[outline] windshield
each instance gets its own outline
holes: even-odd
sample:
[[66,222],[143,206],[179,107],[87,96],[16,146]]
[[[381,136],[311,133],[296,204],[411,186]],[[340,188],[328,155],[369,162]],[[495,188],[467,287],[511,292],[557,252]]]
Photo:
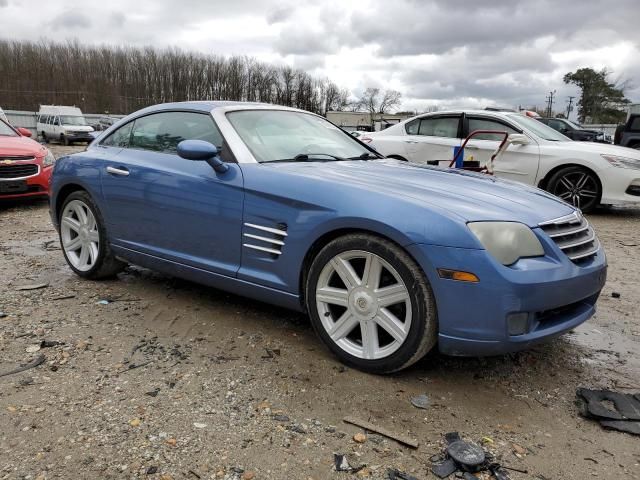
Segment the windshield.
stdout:
[[315,115],[292,111],[274,110],[247,110],[227,113],[227,118],[258,162],[285,161],[309,161],[309,159],[326,161],[353,158],[369,155],[378,158],[373,152],[362,145],[350,135],[326,120]]
[[85,126],[88,124],[83,116],[60,116],[61,123],[64,125]]
[[16,132],[6,123],[1,119],[0,120],[0,136],[18,136]]
[[515,114],[510,114],[509,118],[518,124],[522,128],[528,132],[544,140],[562,142],[571,141],[570,139],[550,127],[535,119],[517,113]]
[[573,121],[567,120],[568,123],[572,124],[575,128],[579,129],[583,129],[585,128],[581,125]]

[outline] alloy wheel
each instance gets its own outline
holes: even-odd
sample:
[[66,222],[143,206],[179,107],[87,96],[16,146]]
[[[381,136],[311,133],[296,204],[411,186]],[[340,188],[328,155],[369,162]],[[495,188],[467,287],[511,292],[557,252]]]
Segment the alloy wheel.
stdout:
[[390,264],[378,255],[366,251],[353,250],[343,252],[333,257],[323,268],[318,278],[316,289],[316,307],[323,327],[333,342],[347,353],[361,359],[373,360],[388,357],[401,347],[407,338],[411,325],[412,313],[410,295],[407,287],[399,274]]
[[576,207],[584,209],[590,207],[593,203],[597,201],[599,188],[597,181],[591,174],[585,171],[575,171],[567,173],[558,180],[552,193],[562,199]]
[[99,234],[95,216],[91,209],[83,202],[79,200],[73,200],[66,205],[62,214],[60,224],[62,244],[67,258],[74,268],[80,271],[87,271],[94,267],[98,259],[99,249]]

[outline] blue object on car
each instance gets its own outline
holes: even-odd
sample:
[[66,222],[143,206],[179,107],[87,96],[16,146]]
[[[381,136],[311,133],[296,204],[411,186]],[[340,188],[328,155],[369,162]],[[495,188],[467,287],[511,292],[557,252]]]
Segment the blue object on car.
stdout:
[[436,343],[442,352],[454,355],[494,355],[522,349],[565,333],[590,318],[606,278],[606,258],[593,229],[577,209],[539,189],[460,170],[446,170],[387,159],[318,115],[284,107],[237,102],[189,102],[159,105],[136,112],[109,128],[84,152],[58,159],[51,183],[51,218],[59,231],[63,254],[73,271],[86,278],[113,276],[128,262],[274,304],[307,312],[319,337],[343,362],[366,371],[384,373],[403,369],[423,357]]

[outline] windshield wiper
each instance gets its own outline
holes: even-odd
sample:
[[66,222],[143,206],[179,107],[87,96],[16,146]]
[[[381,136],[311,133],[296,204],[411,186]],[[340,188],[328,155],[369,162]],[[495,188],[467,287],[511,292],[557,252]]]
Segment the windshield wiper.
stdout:
[[[282,159],[269,161],[265,163],[284,162],[302,162],[325,161],[333,161],[331,160],[340,161],[344,161],[348,160],[348,159],[330,154],[322,153],[303,153],[299,154],[292,158]],[[333,160],[315,158],[321,156],[328,157]]]
[[369,152],[365,152],[359,156],[353,157],[349,157],[350,160],[366,160],[379,159],[379,157]]

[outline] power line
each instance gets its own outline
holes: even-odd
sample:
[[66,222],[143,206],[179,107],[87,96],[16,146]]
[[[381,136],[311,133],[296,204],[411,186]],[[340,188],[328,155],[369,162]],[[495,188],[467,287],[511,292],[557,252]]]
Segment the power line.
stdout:
[[567,102],[568,103],[567,110],[567,116],[566,114],[567,119],[569,118],[570,114],[573,110],[573,101],[575,98],[575,96],[569,96]]
[[555,89],[554,91],[549,92],[549,94],[546,98],[547,102],[547,117],[551,117],[552,115],[553,109],[554,97],[556,93]]

